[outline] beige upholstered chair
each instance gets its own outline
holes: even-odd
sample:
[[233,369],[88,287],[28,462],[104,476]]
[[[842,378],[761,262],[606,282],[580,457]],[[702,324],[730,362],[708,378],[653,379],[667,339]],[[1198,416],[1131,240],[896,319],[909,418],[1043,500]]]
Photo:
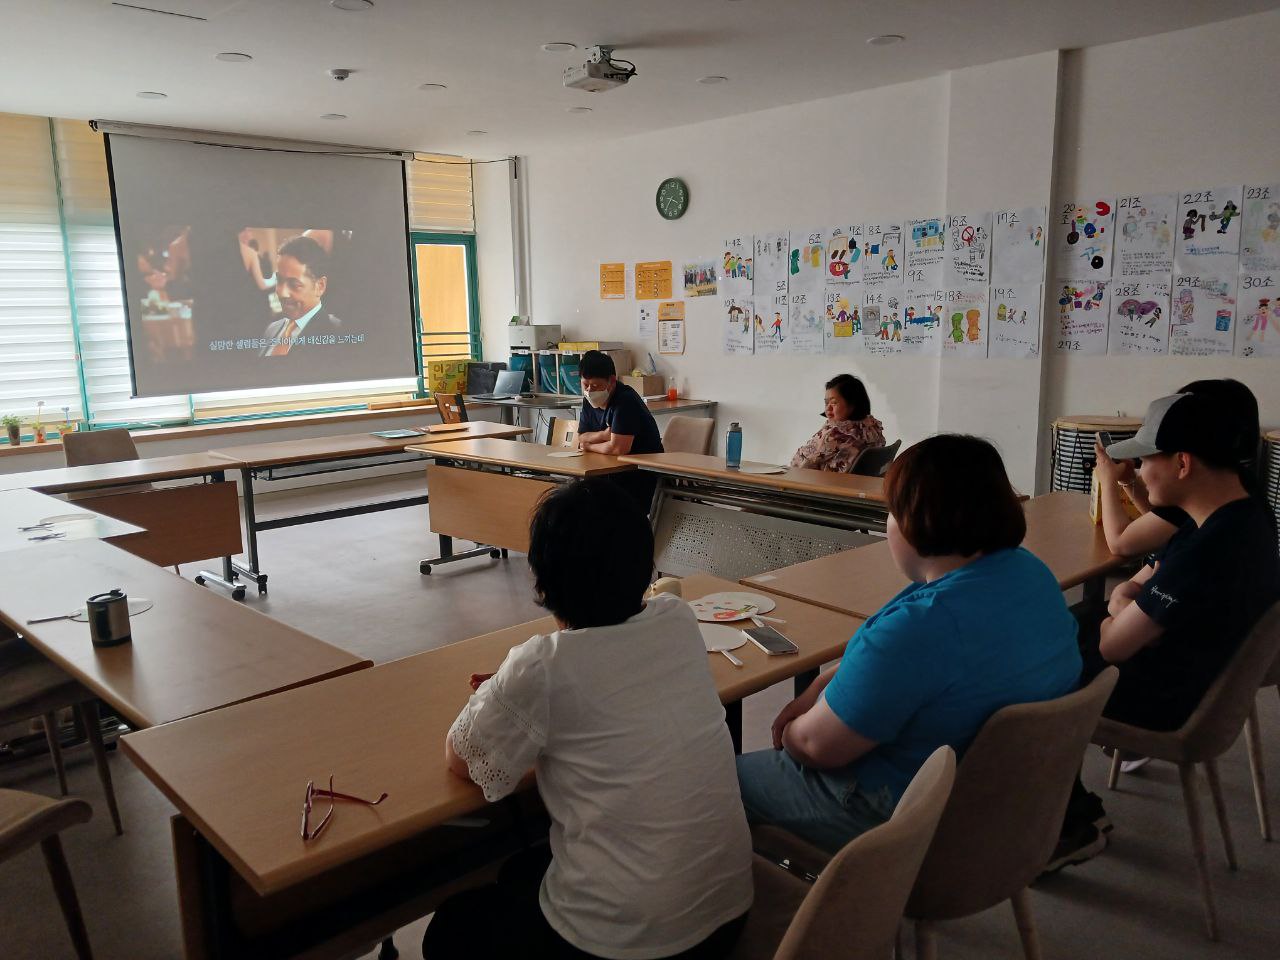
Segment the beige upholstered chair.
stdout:
[[[1261,837],[1269,842],[1273,837],[1270,821],[1262,752],[1259,718],[1255,704],[1246,722],[1245,731],[1249,762],[1255,797],[1255,801]],[[1280,693],[1280,658],[1271,667],[1263,681],[1262,688],[1275,687]],[[1118,767],[1113,765],[1113,769],[1118,775]]]
[[864,448],[860,453],[850,469],[850,473],[857,475],[876,477],[883,477],[896,456],[902,442],[900,438],[892,444],[885,446]]
[[715,425],[714,419],[671,415],[668,419],[662,438],[664,450],[669,453],[684,453],[705,454],[709,452],[711,440]]
[[[797,874],[794,859],[791,871],[760,855],[754,857],[755,902],[733,955],[734,960],[828,960],[884,960],[892,953],[904,904],[948,798],[955,775],[955,757],[949,746],[937,749],[917,773],[888,822],[852,840],[827,863],[812,886]],[[770,835],[802,849],[808,846],[784,831],[765,830],[754,835]]]
[[[70,433],[62,438],[65,463],[69,467],[117,462],[140,459],[137,449],[130,432],[122,427],[95,431]],[[152,490],[152,485],[146,482],[132,485],[112,487],[107,492],[114,494]],[[68,500],[88,499],[103,492],[91,490],[66,494]]]
[[576,447],[578,431],[578,420],[568,418],[552,418],[551,423],[551,429],[549,445],[553,447],[570,449]]
[[[58,834],[67,827],[88,821],[92,815],[91,807],[83,801],[74,799],[57,801],[32,793],[0,789],[0,862],[6,861],[36,843],[40,844],[77,958],[81,960],[92,960],[92,954],[71,875],[67,865]],[[51,957],[65,955],[62,950],[50,947],[42,954]]]
[[905,916],[915,921],[917,960],[936,960],[935,922],[969,916],[1010,899],[1027,960],[1039,960],[1041,954],[1026,889],[1045,867],[1059,838],[1071,787],[1102,710],[1116,682],[1118,671],[1111,666],[1083,689],[1056,700],[1009,706],[997,712],[985,723],[959,764],[955,786],[905,909]]
[[57,729],[57,713],[72,706],[86,731],[116,834],[122,834],[122,828],[103,741],[96,699],[93,694],[23,640],[16,638],[0,639],[0,727],[38,717],[42,719],[61,794],[66,797],[68,786]]
[[1122,750],[1178,764],[1193,850],[1200,881],[1207,934],[1211,940],[1217,940],[1217,919],[1208,866],[1196,782],[1196,764],[1203,764],[1221,831],[1229,869],[1237,869],[1234,849],[1216,767],[1216,759],[1229,749],[1254,711],[1258,687],[1272,669],[1280,649],[1280,601],[1272,606],[1252,629],[1185,724],[1177,730],[1166,732],[1152,731],[1106,719],[1099,723],[1092,739],[1100,745],[1116,748],[1109,785],[1115,785]]

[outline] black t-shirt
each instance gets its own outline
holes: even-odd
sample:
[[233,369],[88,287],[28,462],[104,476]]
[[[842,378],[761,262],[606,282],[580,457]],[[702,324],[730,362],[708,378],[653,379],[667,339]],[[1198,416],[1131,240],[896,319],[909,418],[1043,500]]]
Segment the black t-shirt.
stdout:
[[1120,666],[1127,699],[1139,691],[1155,714],[1169,717],[1167,726],[1176,727],[1188,717],[1259,617],[1280,597],[1280,567],[1274,522],[1265,504],[1251,496],[1221,506],[1199,528],[1189,517],[1159,555],[1156,570],[1136,599],[1137,606],[1166,630],[1160,638]]
[[1180,528],[1190,519],[1188,514],[1179,507],[1169,506],[1153,506],[1151,512],[1161,519],[1175,527]]
[[[664,453],[660,431],[652,414],[639,394],[627,384],[618,383],[604,409],[596,409],[584,400],[579,422],[579,434],[609,429],[615,434],[634,437],[631,454]],[[657,481],[656,474],[635,470],[611,475],[613,479],[631,494],[647,513],[650,508]]]

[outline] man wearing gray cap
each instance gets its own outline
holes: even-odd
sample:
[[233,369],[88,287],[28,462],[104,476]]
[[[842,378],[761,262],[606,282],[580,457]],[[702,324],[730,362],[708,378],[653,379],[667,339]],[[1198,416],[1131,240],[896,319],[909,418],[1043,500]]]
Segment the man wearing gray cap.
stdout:
[[[1189,517],[1155,559],[1113,590],[1095,649],[1083,649],[1085,682],[1112,663],[1120,667],[1119,681],[1103,713],[1109,718],[1154,730],[1175,730],[1185,722],[1256,621],[1280,596],[1280,570],[1274,521],[1266,505],[1245,490],[1239,474],[1234,425],[1238,413],[1214,397],[1185,393],[1162,397],[1151,404],[1136,436],[1105,448],[1114,460],[1141,460],[1139,471],[1153,507],[1177,507]],[[1051,869],[1088,859],[1106,847],[1100,830],[1110,829],[1099,801],[1078,784]]]

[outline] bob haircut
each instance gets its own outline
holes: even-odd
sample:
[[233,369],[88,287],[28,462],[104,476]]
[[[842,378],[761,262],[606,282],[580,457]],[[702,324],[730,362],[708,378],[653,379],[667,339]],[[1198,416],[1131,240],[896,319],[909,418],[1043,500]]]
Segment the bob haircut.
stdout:
[[609,478],[592,478],[556,487],[542,498],[531,522],[528,561],[534,575],[538,602],[571,630],[620,624],[640,611],[652,576],[654,543],[650,522],[636,500]]
[[953,555],[966,557],[1017,547],[1025,537],[1026,525],[1023,509],[1009,481],[999,454],[990,442],[974,436],[941,433],[909,447],[889,466],[884,487],[889,509],[907,542],[923,557]]
[[864,419],[871,414],[870,398],[864,385],[860,379],[848,373],[838,375],[825,383],[825,389],[836,389],[850,409],[849,420],[856,421]]

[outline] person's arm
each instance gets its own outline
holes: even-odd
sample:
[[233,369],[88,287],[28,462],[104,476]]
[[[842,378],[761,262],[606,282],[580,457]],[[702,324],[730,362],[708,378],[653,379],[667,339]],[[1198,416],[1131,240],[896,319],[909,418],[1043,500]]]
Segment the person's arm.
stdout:
[[595,431],[585,433],[579,432],[577,442],[577,449],[582,450],[588,450],[587,444],[597,444],[607,442],[611,436],[611,432],[607,429],[602,431]]
[[795,698],[782,709],[774,720],[771,731],[774,749],[783,750],[783,734],[789,724],[812,708],[838,668],[838,663],[820,674],[801,695]]
[[1164,632],[1164,627],[1146,614],[1136,602],[1126,604],[1117,615],[1109,617],[1102,622],[1099,652],[1108,663],[1121,663],[1131,658],[1144,648],[1158,640]]
[[1115,541],[1110,535],[1107,536],[1108,546],[1115,554],[1128,557],[1136,557],[1155,552],[1163,548],[1177,531],[1177,527],[1153,512],[1148,512],[1127,524]]
[[1106,452],[1100,441],[1095,440],[1096,467],[1100,493],[1103,528],[1108,547],[1116,555],[1131,555],[1122,550],[1122,537],[1131,522],[1124,506],[1120,485],[1132,482],[1136,476],[1132,462],[1127,460],[1119,461],[1112,459]]
[[1113,590],[1108,602],[1108,616],[1113,617],[1139,597],[1144,585],[1154,573],[1154,567],[1146,565],[1131,578],[1117,585]]
[[580,442],[580,449],[592,452],[617,456],[626,454],[631,451],[635,437],[631,435],[626,435],[609,432],[605,432],[606,439],[600,440],[592,439],[595,435],[591,435]]
[[451,735],[447,734],[445,740],[445,756],[446,764],[451,773],[465,780],[472,780],[467,763],[457,753],[454,748]]
[[824,698],[820,698],[812,708],[786,726],[782,738],[783,746],[794,759],[805,766],[817,769],[831,769],[846,766],[876,747],[877,742],[867,738],[845,724],[832,710]]

